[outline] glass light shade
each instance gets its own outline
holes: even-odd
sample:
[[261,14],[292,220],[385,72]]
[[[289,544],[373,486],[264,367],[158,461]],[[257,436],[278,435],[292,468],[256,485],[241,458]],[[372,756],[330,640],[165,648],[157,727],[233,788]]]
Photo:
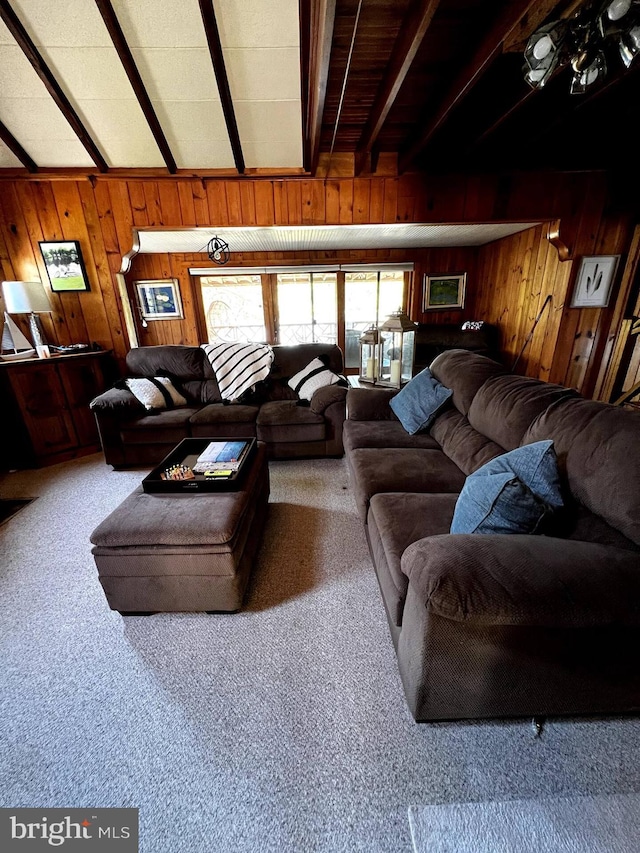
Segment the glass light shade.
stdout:
[[380,341],[380,333],[378,329],[373,326],[359,338],[360,350],[360,366],[359,377],[360,381],[367,382],[375,384],[378,378],[378,345]]
[[378,348],[379,381],[383,384],[399,388],[411,380],[413,368],[415,351],[415,331],[417,327],[403,312],[397,312],[389,317],[380,327],[381,339]]
[[640,50],[640,25],[632,28],[629,32],[624,34],[620,37],[619,50],[622,61],[628,69]]
[[612,21],[618,21],[627,14],[632,4],[632,0],[613,0],[607,8],[607,16]]
[[535,59],[540,60],[544,59],[550,52],[553,48],[553,44],[549,36],[545,34],[537,41],[533,48],[532,52]]
[[599,53],[591,64],[583,69],[575,71],[571,83],[570,90],[571,94],[582,94],[592,85],[606,74],[606,65],[603,53]]
[[43,313],[52,312],[52,307],[45,291],[40,281],[3,281],[2,288],[5,308],[8,313]]
[[558,62],[560,50],[566,34],[566,27],[562,22],[554,21],[540,28],[529,39],[524,53],[525,63],[524,72],[526,81],[534,88],[542,88],[551,76]]

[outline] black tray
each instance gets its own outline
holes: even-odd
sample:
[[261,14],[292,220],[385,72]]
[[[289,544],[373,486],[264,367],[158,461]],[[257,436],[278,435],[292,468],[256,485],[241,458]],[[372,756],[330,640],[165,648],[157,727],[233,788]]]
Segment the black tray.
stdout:
[[[251,459],[255,454],[257,445],[255,438],[241,439],[231,438],[187,438],[182,440],[142,482],[143,491],[151,493],[206,493],[235,490],[240,489]],[[182,480],[163,479],[161,475],[167,469],[175,465],[184,465],[192,469],[198,457],[211,442],[221,443],[230,442],[241,442],[244,446],[239,455],[240,467],[227,476],[211,478],[196,472],[194,479]]]

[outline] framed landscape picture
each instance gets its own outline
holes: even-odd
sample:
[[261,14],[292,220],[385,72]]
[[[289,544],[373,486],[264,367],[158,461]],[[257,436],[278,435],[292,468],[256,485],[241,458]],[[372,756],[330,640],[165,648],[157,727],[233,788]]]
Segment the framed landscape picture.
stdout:
[[177,279],[168,279],[164,280],[147,280],[134,282],[136,289],[141,316],[145,320],[181,319],[183,315],[180,293]]
[[610,256],[588,256],[583,257],[577,278],[570,307],[607,307],[613,282],[620,256],[615,254]]
[[75,291],[86,291],[90,289],[89,282],[83,260],[79,241],[39,241],[40,250],[45,264],[52,291],[56,292]]
[[423,301],[422,310],[463,308],[464,304],[466,280],[466,273],[447,275],[425,275],[423,289]]

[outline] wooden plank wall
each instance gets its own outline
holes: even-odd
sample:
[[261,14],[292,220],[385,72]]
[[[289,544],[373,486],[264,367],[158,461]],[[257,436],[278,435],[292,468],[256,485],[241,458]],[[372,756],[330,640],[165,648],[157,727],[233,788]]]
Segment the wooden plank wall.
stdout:
[[[110,176],[0,179],[0,266],[4,279],[47,279],[38,245],[38,240],[79,239],[91,285],[89,293],[51,294],[55,310],[44,329],[53,343],[97,342],[123,359],[128,347],[114,274],[120,269],[122,256],[132,249],[132,227],[157,227],[293,224],[297,225],[414,222],[451,223],[561,219],[561,235],[575,254],[626,253],[632,232],[629,215],[612,204],[604,175],[525,175],[418,176],[310,179],[188,179],[180,177],[124,179]],[[554,310],[544,328],[544,340],[534,339],[521,366],[525,372],[572,384],[590,394],[606,337],[612,310],[575,310],[564,306],[575,276],[574,262],[561,263],[539,229],[476,250],[415,250],[397,255],[385,250],[374,253],[349,253],[349,260],[394,259],[415,261],[416,274],[410,302],[412,319],[434,322],[475,318],[500,322],[508,357],[518,353],[545,292],[554,292]],[[179,277],[186,319],[150,324],[144,336],[168,342],[198,342],[197,301],[184,272],[194,262],[173,254],[136,259],[136,278]],[[419,313],[422,273],[463,272],[469,273],[465,311]],[[249,255],[231,261],[255,264],[258,257]],[[299,261],[318,262],[314,252]]]

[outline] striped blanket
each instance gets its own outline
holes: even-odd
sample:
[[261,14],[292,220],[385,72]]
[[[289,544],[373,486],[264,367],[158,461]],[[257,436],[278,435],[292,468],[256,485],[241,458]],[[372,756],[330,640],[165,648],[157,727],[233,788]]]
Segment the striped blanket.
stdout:
[[274,357],[273,349],[267,345],[252,343],[201,344],[215,373],[221,395],[224,400],[234,400],[239,398],[243,393],[268,376]]

